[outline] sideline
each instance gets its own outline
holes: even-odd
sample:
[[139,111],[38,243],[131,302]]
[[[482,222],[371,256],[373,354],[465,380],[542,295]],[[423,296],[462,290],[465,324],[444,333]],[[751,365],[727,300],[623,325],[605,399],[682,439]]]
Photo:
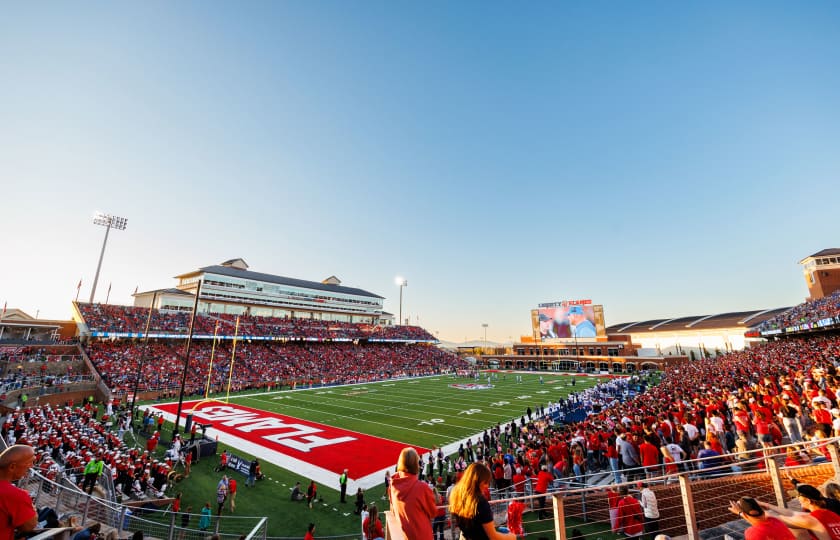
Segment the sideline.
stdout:
[[[235,449],[240,450],[281,468],[292,474],[298,474],[315,481],[320,485],[339,491],[338,475],[311,463],[276,452],[266,447],[213,428],[207,428],[207,436]],[[456,380],[452,373],[413,376],[405,376],[373,381],[290,389],[267,392],[256,392],[231,396],[231,401],[241,398],[284,394],[328,388],[344,388],[362,385],[387,384],[396,381],[426,379],[436,377],[451,377]],[[383,484],[385,471],[393,471],[394,465],[355,479],[348,479],[348,493],[354,493],[358,487],[366,490]],[[481,373],[498,373],[535,375],[603,377],[603,375],[565,372],[537,372],[525,370],[495,370],[482,370]],[[461,445],[483,435],[483,430],[464,438],[442,446],[444,454],[449,455],[456,453]],[[143,405],[137,408],[163,413],[164,419],[174,423],[175,414],[159,410],[157,406],[178,403],[175,401]],[[623,376],[612,375],[610,379],[629,379],[630,375],[623,374]],[[218,401],[224,403],[224,399],[214,398]]]

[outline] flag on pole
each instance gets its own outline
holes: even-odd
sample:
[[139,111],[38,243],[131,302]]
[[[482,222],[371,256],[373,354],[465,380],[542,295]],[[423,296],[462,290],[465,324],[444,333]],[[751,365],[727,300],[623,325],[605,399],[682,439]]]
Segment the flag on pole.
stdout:
[[77,286],[77,291],[79,291],[82,285],[82,280],[81,278]]
[[109,283],[108,293],[107,294],[109,295],[111,291],[112,283]]
[[2,319],[4,317],[7,310],[7,300],[4,304],[3,311],[2,309],[2,314],[0,314],[0,319]]
[[140,285],[136,286],[134,293],[134,295],[137,295],[138,294],[139,286]]

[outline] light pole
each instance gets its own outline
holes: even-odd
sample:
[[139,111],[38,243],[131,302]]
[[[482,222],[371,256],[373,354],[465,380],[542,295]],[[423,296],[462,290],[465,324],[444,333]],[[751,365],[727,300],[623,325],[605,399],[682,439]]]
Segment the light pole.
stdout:
[[486,355],[487,343],[487,331],[488,325],[487,323],[483,323],[482,326],[484,329],[484,343],[485,353]]
[[127,219],[99,212],[94,215],[93,222],[96,225],[106,226],[106,231],[93,284],[89,301],[90,305],[93,303],[102,262],[110,230],[113,228],[119,230],[125,230],[127,223]]
[[400,289],[399,312],[399,325],[403,324],[402,314],[403,296],[403,290],[407,285],[407,279],[397,276],[395,280],[396,285],[398,285]]

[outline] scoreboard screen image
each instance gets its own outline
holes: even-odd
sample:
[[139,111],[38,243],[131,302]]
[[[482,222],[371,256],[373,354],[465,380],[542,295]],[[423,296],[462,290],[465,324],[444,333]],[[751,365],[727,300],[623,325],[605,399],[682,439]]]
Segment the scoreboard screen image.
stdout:
[[542,306],[532,312],[532,324],[535,336],[538,332],[540,341],[559,339],[592,339],[605,336],[605,329],[603,313],[603,306],[599,305],[561,302],[550,306]]

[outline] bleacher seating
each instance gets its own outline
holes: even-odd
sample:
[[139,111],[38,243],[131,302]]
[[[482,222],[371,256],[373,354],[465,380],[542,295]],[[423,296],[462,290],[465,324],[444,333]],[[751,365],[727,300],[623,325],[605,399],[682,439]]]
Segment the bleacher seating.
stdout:
[[805,302],[794,307],[764,322],[756,328],[760,331],[775,330],[782,330],[794,326],[812,324],[824,319],[840,317],[840,291],[835,291],[834,293],[821,299]]
[[[259,336],[305,340],[361,340],[365,339],[392,340],[435,341],[435,337],[422,328],[414,326],[381,326],[357,323],[296,318],[280,318],[245,315],[239,316],[239,329],[236,329],[236,316],[228,314],[198,314],[195,321],[194,334],[211,335],[217,332],[221,335],[232,335]],[[149,308],[101,304],[77,303],[78,308],[91,332],[129,333],[136,334],[144,333],[149,319]],[[190,312],[153,310],[149,327],[150,333],[186,334],[189,330]]]
[[[300,342],[249,342],[245,340],[237,343],[234,364],[233,390],[297,384],[332,384],[367,381],[402,376],[432,374],[463,367],[462,361],[457,356],[432,346],[391,343],[371,344]],[[132,390],[145,348],[142,343],[128,340],[90,340],[84,348],[111,391],[119,393]],[[149,344],[148,354],[140,375],[140,391],[171,390],[178,387],[184,363],[183,359],[184,345],[181,340],[152,340]],[[220,342],[213,348],[211,343],[193,341],[186,388],[189,394],[203,392],[213,358],[212,383],[214,389],[220,391],[226,387],[232,352],[232,342]]]

